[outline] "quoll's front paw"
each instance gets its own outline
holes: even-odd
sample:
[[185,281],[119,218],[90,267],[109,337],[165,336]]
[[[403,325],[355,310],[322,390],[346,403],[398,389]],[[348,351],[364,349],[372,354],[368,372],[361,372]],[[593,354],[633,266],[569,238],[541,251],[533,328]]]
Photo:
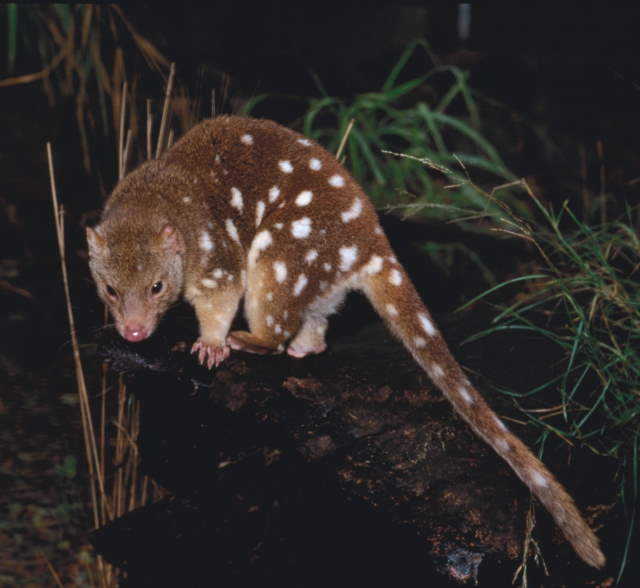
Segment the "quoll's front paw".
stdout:
[[205,364],[209,370],[214,366],[216,367],[229,357],[230,349],[228,345],[211,345],[199,340],[193,344],[191,351],[192,354],[197,353],[199,363],[204,366]]

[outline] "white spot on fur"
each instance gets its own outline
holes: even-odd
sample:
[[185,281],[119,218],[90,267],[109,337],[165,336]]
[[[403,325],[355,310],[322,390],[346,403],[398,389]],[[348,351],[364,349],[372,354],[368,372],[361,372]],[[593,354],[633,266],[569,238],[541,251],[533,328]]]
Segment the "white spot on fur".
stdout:
[[506,431],[508,430],[506,425],[496,416],[494,416],[494,419],[497,425],[502,431]]
[[458,392],[463,399],[467,404],[472,405],[474,402],[474,400],[470,393],[465,386],[461,386],[458,388]]
[[387,302],[386,306],[386,310],[389,315],[394,317],[398,316],[398,311],[396,307],[392,304]]
[[207,288],[212,289],[217,287],[217,283],[215,280],[207,279],[209,278],[205,278],[201,280],[202,285]]
[[319,159],[315,158],[311,158],[309,162],[309,166],[311,170],[317,171],[321,169],[322,167],[322,163]]
[[534,470],[530,471],[531,480],[533,484],[539,487],[545,488],[549,486],[549,481],[545,476]]
[[384,233],[380,227],[376,227],[374,230],[374,233],[380,235]]
[[251,244],[248,255],[248,263],[249,267],[254,266],[258,258],[260,252],[264,250],[272,244],[272,238],[271,233],[267,230],[263,230],[256,234]]
[[314,249],[310,249],[306,254],[304,259],[308,264],[312,264],[318,256],[318,252]]
[[495,439],[495,444],[499,450],[505,452],[510,450],[510,446],[508,442],[506,440],[498,438],[499,439]]
[[274,332],[277,334],[280,334],[282,332],[282,328],[280,324],[276,324],[274,328]]
[[288,160],[282,160],[278,162],[278,165],[281,171],[285,173],[289,173],[293,172],[293,167],[290,161]]
[[199,246],[202,250],[207,251],[211,251],[214,246],[212,239],[207,231],[202,231],[200,235],[199,242]]
[[264,214],[266,205],[265,205],[264,201],[261,200],[256,203],[256,227],[257,227],[261,224]]
[[350,247],[341,247],[339,250],[340,260],[341,258],[340,267],[340,271],[348,271],[353,265],[357,259],[358,255],[358,250],[357,246],[352,246]]
[[252,135],[248,134],[244,134],[241,138],[241,142],[247,145],[252,145],[253,143],[253,139]]
[[191,203],[192,199],[190,197],[186,196],[182,198],[182,201],[186,204],[187,204]]
[[444,371],[442,367],[438,364],[436,363],[432,363],[431,365],[431,369],[433,373],[434,378],[439,378],[443,376],[444,375]]
[[265,319],[267,326],[271,327],[274,323],[274,319],[272,315],[267,315]]
[[362,211],[362,203],[360,199],[356,197],[350,209],[346,211],[341,213],[342,222],[347,223],[356,218],[359,217]]
[[281,261],[276,261],[273,265],[276,280],[279,284],[285,281],[287,277],[287,267],[285,263]]
[[426,315],[422,313],[418,313],[418,318],[421,324],[422,329],[430,336],[432,336],[436,333],[436,329],[431,321]]
[[227,232],[231,238],[232,239],[238,243],[240,243],[240,241],[237,229],[235,225],[231,219],[226,219],[225,223]]
[[294,291],[293,289],[294,296],[299,296],[299,295],[303,289],[304,289],[308,282],[306,275],[302,274],[300,274],[294,286]]
[[414,343],[417,348],[422,348],[426,346],[426,341],[424,338],[420,337],[415,337],[414,339]]
[[217,279],[221,279],[223,276],[225,272],[220,268],[215,268],[212,273],[213,277]]
[[298,207],[307,206],[311,202],[313,198],[313,192],[306,190],[300,193],[296,198],[295,202]]
[[332,267],[333,266],[329,263],[326,263],[326,261],[323,265],[323,269],[327,272],[331,271]]
[[305,138],[299,138],[301,139],[297,139],[297,142],[305,146],[309,146],[311,145],[311,141]]
[[214,159],[216,164],[220,164],[221,163],[221,159],[219,154],[216,154]]
[[275,222],[274,227],[275,229],[280,230],[283,228],[284,224],[280,222],[276,223]]
[[329,178],[329,184],[336,188],[342,187],[345,185],[345,181],[343,177],[339,174],[335,174]]
[[389,281],[392,285],[399,286],[402,282],[402,275],[399,270],[395,269],[392,269],[389,274]]
[[243,209],[243,199],[241,191],[235,187],[231,187],[231,198],[230,203],[232,207],[237,208],[240,213]]
[[369,275],[373,275],[378,273],[382,270],[383,264],[383,257],[376,255],[372,255],[368,263],[363,267],[363,271]]
[[295,238],[302,239],[307,238],[311,233],[311,229],[312,223],[311,219],[306,216],[291,223],[291,233]]
[[269,191],[269,202],[274,203],[280,195],[280,190],[278,186],[273,186]]
[[266,295],[267,302],[268,301],[272,301],[274,296],[273,297],[273,292],[268,292]]

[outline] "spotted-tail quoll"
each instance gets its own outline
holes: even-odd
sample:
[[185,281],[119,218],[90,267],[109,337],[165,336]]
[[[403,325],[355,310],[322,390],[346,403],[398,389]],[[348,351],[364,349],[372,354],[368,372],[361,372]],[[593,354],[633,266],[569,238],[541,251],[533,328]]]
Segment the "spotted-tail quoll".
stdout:
[[[195,309],[201,334],[191,350],[210,369],[229,357],[230,348],[258,353],[286,353],[297,358],[324,351],[328,317],[336,311],[349,290],[362,290],[383,319],[454,406],[455,410],[507,463],[545,506],[581,558],[594,567],[602,567],[606,561],[595,536],[560,483],[517,437],[513,435],[473,387],[454,358],[381,229],[376,212],[364,192],[337,160],[314,141],[268,120],[223,116],[200,123],[158,159],[147,162],[121,180],[108,200],[98,227],[87,229],[91,271],[100,294],[114,318],[117,330],[126,340],[137,342],[150,337],[167,308],[182,295]],[[242,298],[249,331],[228,332]]]

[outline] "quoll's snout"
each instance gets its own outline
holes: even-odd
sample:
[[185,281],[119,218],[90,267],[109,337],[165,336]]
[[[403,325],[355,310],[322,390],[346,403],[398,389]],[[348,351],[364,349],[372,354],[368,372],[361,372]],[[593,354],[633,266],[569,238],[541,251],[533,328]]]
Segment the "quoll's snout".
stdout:
[[123,333],[123,337],[127,340],[131,342],[137,342],[141,341],[145,339],[149,336],[149,330],[141,324],[137,322],[129,322],[124,325]]

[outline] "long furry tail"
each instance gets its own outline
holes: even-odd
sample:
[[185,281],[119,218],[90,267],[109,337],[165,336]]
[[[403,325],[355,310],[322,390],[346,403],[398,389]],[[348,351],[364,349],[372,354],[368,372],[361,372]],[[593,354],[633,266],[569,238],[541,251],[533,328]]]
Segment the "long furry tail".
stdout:
[[598,539],[583,518],[566,490],[522,442],[511,433],[471,384],[450,352],[448,347],[406,273],[389,251],[382,271],[366,276],[362,288],[374,307],[395,335],[400,339],[433,381],[449,400],[457,412],[511,467],[518,476],[544,505],[580,557],[593,567],[600,568],[605,565],[605,557],[600,548]]

